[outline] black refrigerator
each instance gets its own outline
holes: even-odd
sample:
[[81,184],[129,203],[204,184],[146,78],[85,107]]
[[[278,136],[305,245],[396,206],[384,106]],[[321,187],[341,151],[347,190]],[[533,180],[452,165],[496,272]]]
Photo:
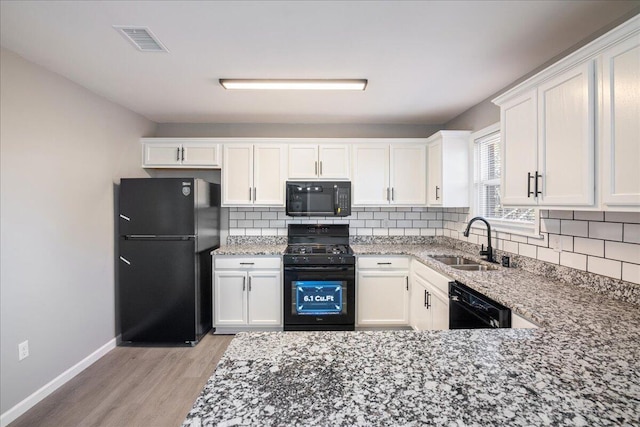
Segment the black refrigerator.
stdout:
[[121,336],[121,344],[178,344],[195,345],[212,326],[212,273],[210,252],[219,246],[220,186],[200,179],[186,178],[134,178],[121,180],[119,191],[118,244],[118,293]]

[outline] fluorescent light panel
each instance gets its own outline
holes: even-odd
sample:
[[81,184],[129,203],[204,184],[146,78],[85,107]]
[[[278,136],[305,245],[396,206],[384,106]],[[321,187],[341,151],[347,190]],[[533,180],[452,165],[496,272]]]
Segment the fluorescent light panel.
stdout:
[[363,91],[367,84],[367,79],[319,79],[315,80],[311,79],[220,79],[219,82],[225,89],[232,90],[355,90]]

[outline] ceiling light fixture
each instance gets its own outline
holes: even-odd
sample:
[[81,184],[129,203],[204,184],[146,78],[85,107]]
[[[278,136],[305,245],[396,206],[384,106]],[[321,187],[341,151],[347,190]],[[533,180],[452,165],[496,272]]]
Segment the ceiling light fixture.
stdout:
[[347,90],[364,91],[367,85],[367,79],[220,79],[219,82],[225,89],[232,90]]

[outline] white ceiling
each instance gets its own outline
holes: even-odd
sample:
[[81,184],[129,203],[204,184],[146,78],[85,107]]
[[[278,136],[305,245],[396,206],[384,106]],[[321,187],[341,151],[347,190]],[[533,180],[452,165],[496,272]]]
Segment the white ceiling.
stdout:
[[[4,1],[0,3],[0,33],[2,46],[157,122],[207,123],[356,123],[443,124],[639,5],[640,1],[219,1]],[[370,81],[365,92],[285,92],[225,91],[218,83],[218,78],[365,78]],[[169,53],[140,53],[111,26],[115,25],[145,25],[169,48]]]

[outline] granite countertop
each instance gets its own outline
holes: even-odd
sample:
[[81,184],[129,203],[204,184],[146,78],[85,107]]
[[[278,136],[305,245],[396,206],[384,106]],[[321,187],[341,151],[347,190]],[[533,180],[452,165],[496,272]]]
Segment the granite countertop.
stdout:
[[541,325],[539,329],[454,330],[442,331],[260,332],[237,334],[185,421],[184,426],[219,425],[302,425],[306,426],[399,425],[573,425],[577,426],[640,425],[640,307],[574,285],[551,280],[519,269],[467,272],[453,269],[430,258],[433,254],[456,254],[478,259],[473,255],[437,245],[352,245],[357,255],[409,254],[440,272],[466,284]]
[[224,245],[212,251],[212,255],[244,255],[249,256],[254,255],[258,256],[265,255],[271,255],[275,256],[284,254],[287,244],[275,244],[271,245],[263,244],[239,244],[237,245]]

